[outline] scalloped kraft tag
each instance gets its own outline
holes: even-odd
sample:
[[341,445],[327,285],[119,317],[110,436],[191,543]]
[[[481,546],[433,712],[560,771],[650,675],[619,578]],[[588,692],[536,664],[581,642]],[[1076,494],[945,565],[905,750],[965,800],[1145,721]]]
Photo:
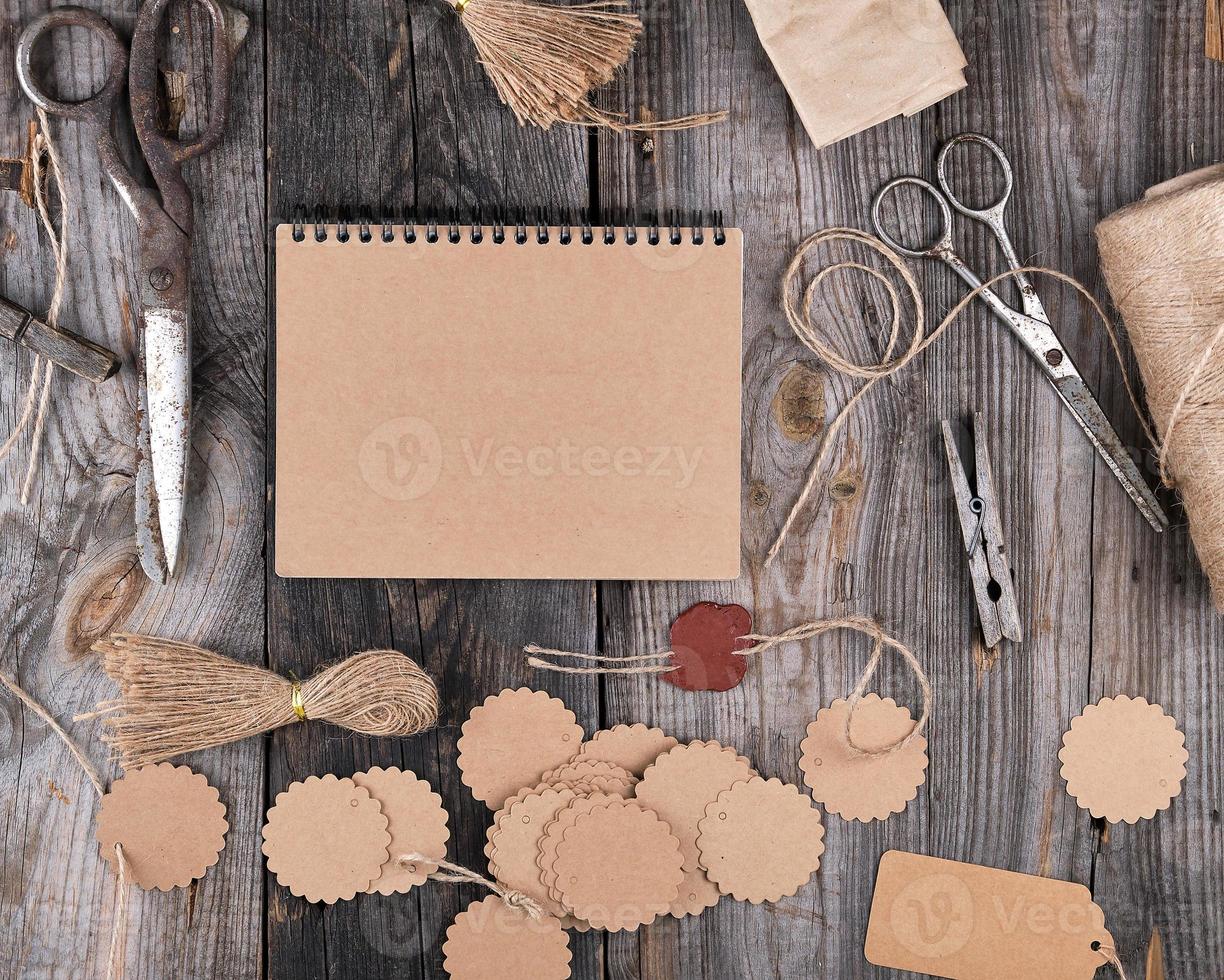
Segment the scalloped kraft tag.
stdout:
[[661,755],[677,745],[678,740],[657,728],[648,728],[644,723],[629,725],[622,724],[609,729],[596,732],[581,748],[578,758],[607,761],[619,766],[640,778],[646,769]]
[[1108,960],[1100,948],[1113,949],[1113,939],[1104,925],[1104,916],[1086,887],[1078,884],[897,851],[887,851],[880,860],[864,950],[867,960],[874,965],[958,980],[1090,980]]
[[546,789],[515,802],[499,815],[490,833],[489,870],[496,881],[533,899],[555,914],[560,914],[562,910],[553,900],[543,882],[537,861],[540,843],[547,827],[575,798],[574,791],[566,789]]
[[388,848],[389,856],[379,875],[364,891],[385,895],[408,892],[412,887],[423,884],[438,866],[430,863],[407,861],[404,855],[416,853],[431,857],[444,858],[450,834],[447,824],[448,816],[440,797],[425,780],[418,778],[414,773],[393,767],[389,768],[374,767],[368,771],[354,774],[353,781],[357,786],[365,788],[381,805],[391,839]]
[[[844,819],[862,821],[881,820],[903,811],[925,781],[928,762],[926,739],[919,737],[892,752],[873,755],[854,751],[846,739],[845,724],[849,708],[846,699],[839,699],[818,712],[801,744],[800,768],[815,800]],[[894,744],[912,731],[914,723],[909,711],[875,694],[866,694],[857,704],[851,720],[851,736],[855,745],[868,751]]]
[[704,814],[706,807],[719,793],[737,783],[753,778],[756,774],[748,760],[738,755],[734,748],[726,748],[713,741],[694,741],[673,748],[659,757],[646,771],[636,790],[635,798],[643,805],[655,811],[671,828],[681,845],[685,871],[699,867],[699,855],[697,845],[698,823]]
[[722,894],[717,885],[710,881],[705,871],[700,867],[684,868],[684,877],[678,889],[677,897],[669,909],[670,916],[680,919],[693,915],[698,915],[707,909],[715,907],[722,898]]
[[666,823],[654,812],[629,801],[618,800],[579,815],[560,841],[553,866],[564,906],[594,927],[611,931],[633,930],[668,912],[676,899],[683,876],[681,847]]
[[162,763],[134,770],[113,783],[101,801],[96,823],[96,835],[102,857],[114,867],[117,863],[115,843],[121,844],[130,879],[143,889],[171,890],[203,876],[218,860],[228,828],[225,806],[220,803],[218,791],[209,785],[205,777],[184,766]]
[[562,899],[554,866],[558,847],[568,829],[572,827],[577,818],[597,808],[608,806],[614,801],[624,802],[620,798],[609,794],[594,794],[589,797],[578,797],[569,801],[546,826],[540,841],[536,862],[542,882],[554,902],[561,903]]
[[1158,704],[1149,704],[1145,699],[1120,696],[1089,705],[1070,725],[1058,757],[1062,764],[1060,774],[1067,784],[1067,790],[1081,808],[1088,809],[1094,817],[1133,824],[1168,808],[1174,798],[1180,794],[1189,756],[1185,748],[1185,736]]
[[741,639],[751,632],[752,615],[741,606],[699,602],[680,615],[673,623],[670,634],[673,670],[659,675],[664,681],[689,691],[724,692],[733,689],[741,683],[747,671],[748,659],[735,653],[752,645],[750,641]]
[[541,782],[551,784],[557,782],[585,781],[595,777],[605,777],[613,781],[634,785],[638,778],[622,767],[607,761],[576,758],[546,773],[541,778]]
[[445,972],[454,980],[489,980],[492,976],[502,980],[566,980],[571,976],[569,940],[559,920],[551,915],[535,921],[525,913],[507,906],[500,897],[493,895],[469,905],[447,930],[443,949]]
[[698,827],[697,847],[708,876],[722,893],[753,904],[778,901],[797,892],[818,869],[824,849],[824,831],[819,811],[798,787],[773,779],[753,778],[724,790],[707,807]]
[[462,734],[457,744],[462,782],[472,790],[473,796],[495,811],[524,787],[538,785],[543,774],[571,760],[579,751],[584,734],[574,715],[560,700],[543,692],[520,688],[504,690],[474,709],[462,727]]
[[340,779],[330,774],[323,777],[310,776],[303,782],[295,782],[276,797],[275,805],[268,811],[263,833],[262,851],[278,882],[306,901],[333,904],[340,899],[351,900],[357,893],[366,891],[388,861],[391,838],[380,803],[365,789],[347,778]]

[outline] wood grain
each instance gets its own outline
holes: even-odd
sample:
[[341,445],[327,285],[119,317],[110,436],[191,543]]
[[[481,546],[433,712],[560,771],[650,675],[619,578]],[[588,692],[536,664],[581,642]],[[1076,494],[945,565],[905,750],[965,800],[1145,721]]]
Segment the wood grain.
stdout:
[[[480,890],[443,884],[321,908],[296,900],[265,873],[258,852],[263,809],[295,778],[388,764],[411,768],[439,789],[451,815],[450,858],[481,871],[487,812],[458,781],[454,744],[470,708],[499,689],[525,684],[561,695],[588,729],[636,720],[739,747],[764,774],[798,782],[799,741],[817,709],[849,691],[868,653],[861,639],[840,636],[763,657],[728,695],[692,695],[646,677],[591,680],[527,674],[518,653],[524,643],[633,654],[663,647],[672,618],[698,598],[742,602],[764,632],[847,611],[876,616],[920,654],[937,689],[928,784],[904,814],[867,826],[830,817],[819,876],[790,900],[759,908],[727,900],[698,919],[661,921],[634,934],[574,936],[575,978],[884,977],[861,957],[876,861],[889,846],[1085,882],[1102,905],[1130,976],[1140,976],[1153,924],[1161,930],[1168,976],[1224,976],[1224,840],[1220,828],[1224,627],[1212,612],[1182,519],[1165,539],[1151,533],[1018,346],[980,308],[862,406],[778,562],[760,562],[805,476],[820,430],[855,389],[796,343],[780,311],[778,278],[800,240],[826,225],[866,226],[870,196],[891,175],[930,172],[939,143],[966,128],[990,133],[1008,149],[1018,176],[1009,222],[1022,257],[1074,273],[1103,295],[1092,231],[1097,221],[1157,181],[1224,157],[1221,67],[1203,59],[1200,0],[946,3],[970,62],[968,90],[910,120],[896,120],[822,152],[812,149],[739,1],[639,0],[647,30],[626,76],[601,96],[604,106],[642,117],[729,107],[729,124],[654,138],[521,129],[498,103],[451,11],[439,2],[272,0],[259,9],[236,67],[232,126],[224,144],[189,170],[198,210],[195,280],[197,413],[187,575],[164,590],[143,581],[132,545],[134,229],[99,171],[89,138],[70,124],[55,129],[78,199],[70,321],[125,360],[120,376],[97,388],[60,374],[34,505],[17,504],[22,452],[5,462],[0,497],[0,662],[65,720],[110,690],[85,652],[93,638],[119,626],[161,632],[301,674],[361,648],[395,646],[437,678],[444,703],[439,731],[416,739],[374,741],[307,724],[190,760],[220,788],[233,826],[220,864],[194,892],[134,896],[128,976],[437,977],[446,926]],[[746,232],[742,577],[733,584],[286,581],[272,574],[274,359],[264,357],[275,259],[267,229],[293,215],[463,215],[482,210],[723,211]],[[6,976],[97,975],[113,907],[112,880],[95,855],[90,790],[43,726],[0,698],[3,864],[0,903],[15,939],[0,955]],[[1104,830],[1066,796],[1055,759],[1063,730],[1087,703],[1117,692],[1157,699],[1181,722],[1192,758],[1184,793],[1158,820]],[[982,650],[938,434],[939,421],[983,411],[1029,642],[991,654]],[[1129,444],[1142,445],[1105,338],[1059,288],[1037,284],[1066,344]],[[13,197],[0,198],[0,293],[38,312],[50,293],[50,262],[32,214]],[[875,358],[888,311],[882,291],[838,278],[816,309],[835,342],[858,359]],[[20,155],[28,110],[10,68],[18,28],[46,4],[16,0],[0,33],[0,100],[13,124],[0,134],[0,156]],[[47,52],[59,92],[79,99],[102,80],[101,50],[84,35],[60,32]],[[0,432],[14,422],[32,359],[10,351],[0,363]],[[1002,268],[987,233],[958,224],[957,247],[982,272]],[[940,268],[920,268],[925,302],[937,315],[963,288]],[[200,61],[205,41],[182,11],[168,57]],[[919,697],[903,668],[886,664],[877,689],[913,706]],[[965,191],[987,194],[990,178],[967,167]],[[73,726],[96,762],[105,759],[87,724]],[[188,132],[203,83],[189,74]],[[900,216],[911,230],[930,218],[916,205]]]
[[[136,325],[133,313],[138,256],[135,223],[100,171],[91,134],[77,124],[52,122],[74,204],[66,318],[123,358],[121,374],[99,387],[58,373],[39,476],[29,509],[17,499],[29,439],[4,463],[0,499],[0,616],[4,622],[2,663],[63,722],[99,766],[107,761],[93,722],[70,724],[71,717],[114,691],[87,650],[95,637],[119,627],[158,632],[248,658],[262,659],[263,321],[263,233],[256,217],[262,212],[262,26],[256,10],[253,39],[237,57],[229,129],[221,146],[186,169],[197,207],[193,285],[196,417],[185,572],[165,589],[146,582],[136,559],[133,532]],[[52,732],[5,696],[1,702],[4,869],[0,913],[11,923],[0,970],[8,976],[103,976],[114,904],[114,877],[96,854],[93,792]],[[258,742],[194,755],[190,763],[219,789],[231,827],[219,864],[194,888],[163,894],[132,891],[126,953],[127,977],[255,976],[262,963],[262,877],[250,856],[257,851],[263,759]],[[9,197],[0,203],[0,292],[38,312],[51,293],[53,263],[31,212]],[[50,79],[63,97],[82,98],[101,84],[105,67],[100,45],[83,32],[55,33],[42,54]],[[0,40],[0,98],[8,121],[0,153],[14,156],[29,109],[12,68],[18,27],[45,9],[43,2],[8,5]],[[32,359],[9,349],[4,352],[0,428],[7,433],[15,420]],[[208,41],[195,17],[175,7],[176,42],[167,53],[169,66],[203,65]],[[205,91],[197,70],[192,73],[185,131],[198,131]],[[134,6],[112,14],[121,33],[131,32]],[[122,124],[123,150],[130,155],[132,139]]]
[[[496,102],[452,13],[440,4],[383,4],[360,16],[324,0],[269,4],[271,220],[320,204],[325,213],[448,217],[455,210],[467,215],[479,207],[513,213],[526,206],[581,208],[587,204],[587,138],[576,128],[545,134],[520,129]],[[414,770],[439,790],[451,815],[450,859],[483,872],[485,833],[491,815],[458,780],[455,744],[470,708],[507,686],[545,687],[564,699],[590,731],[596,724],[595,684],[570,678],[542,683],[521,666],[521,646],[533,638],[589,649],[595,640],[595,592],[585,583],[313,582],[281,580],[268,571],[269,658],[275,669],[308,672],[324,660],[370,646],[393,646],[418,659],[438,681],[443,705],[439,732],[413,740],[368,742],[307,730],[278,733],[271,741],[269,797],[310,773],[348,774],[371,765],[399,765]],[[269,879],[268,963],[270,976],[438,977],[445,930],[467,903],[485,897],[479,889],[434,883],[402,897],[363,896],[327,909],[304,906]],[[576,974],[593,975],[599,962],[600,940],[593,935],[573,941]]]

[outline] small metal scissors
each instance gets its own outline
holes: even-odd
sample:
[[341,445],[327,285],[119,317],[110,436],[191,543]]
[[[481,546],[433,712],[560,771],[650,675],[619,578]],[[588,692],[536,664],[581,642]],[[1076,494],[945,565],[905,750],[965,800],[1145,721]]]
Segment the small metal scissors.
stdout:
[[[1006,228],[1004,215],[1014,187],[1014,171],[1003,149],[993,140],[981,134],[967,133],[954,137],[940,152],[937,163],[938,187],[917,176],[902,176],[883,186],[873,202],[872,217],[877,236],[899,253],[913,259],[929,258],[945,262],[975,291],[984,284],[955,251],[952,236],[953,210],[990,227],[1012,272],[1023,268]],[[1159,532],[1169,527],[1168,518],[1054,330],[1042,304],[1026,274],[1017,272],[1015,277],[1021,292],[1023,312],[1012,308],[990,288],[978,294],[1002,322],[1008,326],[1041,367],[1058,394],[1148,522]],[[1003,171],[1005,187],[995,203],[983,209],[970,208],[953,191],[947,177],[948,158],[953,149],[969,142],[988,148]],[[918,249],[905,246],[889,234],[881,217],[884,201],[901,186],[915,186],[935,199],[941,215],[941,229],[934,243]]]
[[[142,564],[150,577],[161,582],[174,574],[180,549],[191,430],[190,266],[193,219],[192,196],[181,174],[182,163],[210,151],[221,139],[228,113],[231,59],[225,11],[218,0],[192,0],[208,14],[212,30],[212,69],[208,128],[189,143],[164,135],[159,126],[158,30],[171,0],[148,0],[139,8],[130,51],[108,20],[92,10],[69,6],[55,8],[28,24],[17,45],[16,67],[21,86],[34,104],[51,114],[93,126],[97,150],[104,171],[135,218],[139,234],[140,340],[140,424],[136,503],[137,539]],[[97,93],[80,102],[63,102],[51,97],[33,75],[31,61],[34,48],[44,35],[59,27],[85,27],[101,37],[108,63],[106,81]],[[142,185],[123,161],[111,131],[126,80],[134,129],[157,190]]]

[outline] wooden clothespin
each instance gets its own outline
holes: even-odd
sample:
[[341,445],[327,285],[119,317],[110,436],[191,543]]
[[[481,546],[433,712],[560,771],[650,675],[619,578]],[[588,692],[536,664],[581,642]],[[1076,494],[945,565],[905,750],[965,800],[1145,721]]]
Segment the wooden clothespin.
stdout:
[[0,158],[0,190],[15,192],[24,205],[33,210],[36,206],[34,182],[34,154],[40,152],[36,148],[36,140],[38,129],[36,121],[32,120],[28,123],[26,150],[24,156],[17,158]]
[[1164,967],[1163,946],[1160,934],[1156,927],[1153,927],[1147,955],[1145,980],[1166,980],[1166,975]]
[[991,466],[984,439],[985,430],[980,413],[974,413],[971,431],[973,446],[973,469],[967,469],[961,456],[952,426],[946,419],[942,424],[946,453],[984,639],[987,648],[995,648],[1004,637],[1018,643],[1024,640],[1014,584],[1004,545],[1000,512]]
[[1206,49],[1207,57],[1224,63],[1224,0],[1206,0]]
[[120,361],[114,353],[70,331],[50,326],[17,304],[0,297],[0,336],[18,343],[78,376],[97,383],[107,380],[119,370]]

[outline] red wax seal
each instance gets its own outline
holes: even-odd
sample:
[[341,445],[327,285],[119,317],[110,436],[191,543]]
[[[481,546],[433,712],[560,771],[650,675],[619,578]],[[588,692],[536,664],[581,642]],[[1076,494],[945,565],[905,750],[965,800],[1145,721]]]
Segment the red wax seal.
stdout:
[[734,652],[748,648],[752,641],[741,639],[751,632],[751,614],[740,605],[722,605],[711,602],[700,602],[688,609],[675,620],[671,628],[672,663],[677,669],[659,676],[664,680],[688,691],[727,691],[739,685],[747,670],[747,659]]

